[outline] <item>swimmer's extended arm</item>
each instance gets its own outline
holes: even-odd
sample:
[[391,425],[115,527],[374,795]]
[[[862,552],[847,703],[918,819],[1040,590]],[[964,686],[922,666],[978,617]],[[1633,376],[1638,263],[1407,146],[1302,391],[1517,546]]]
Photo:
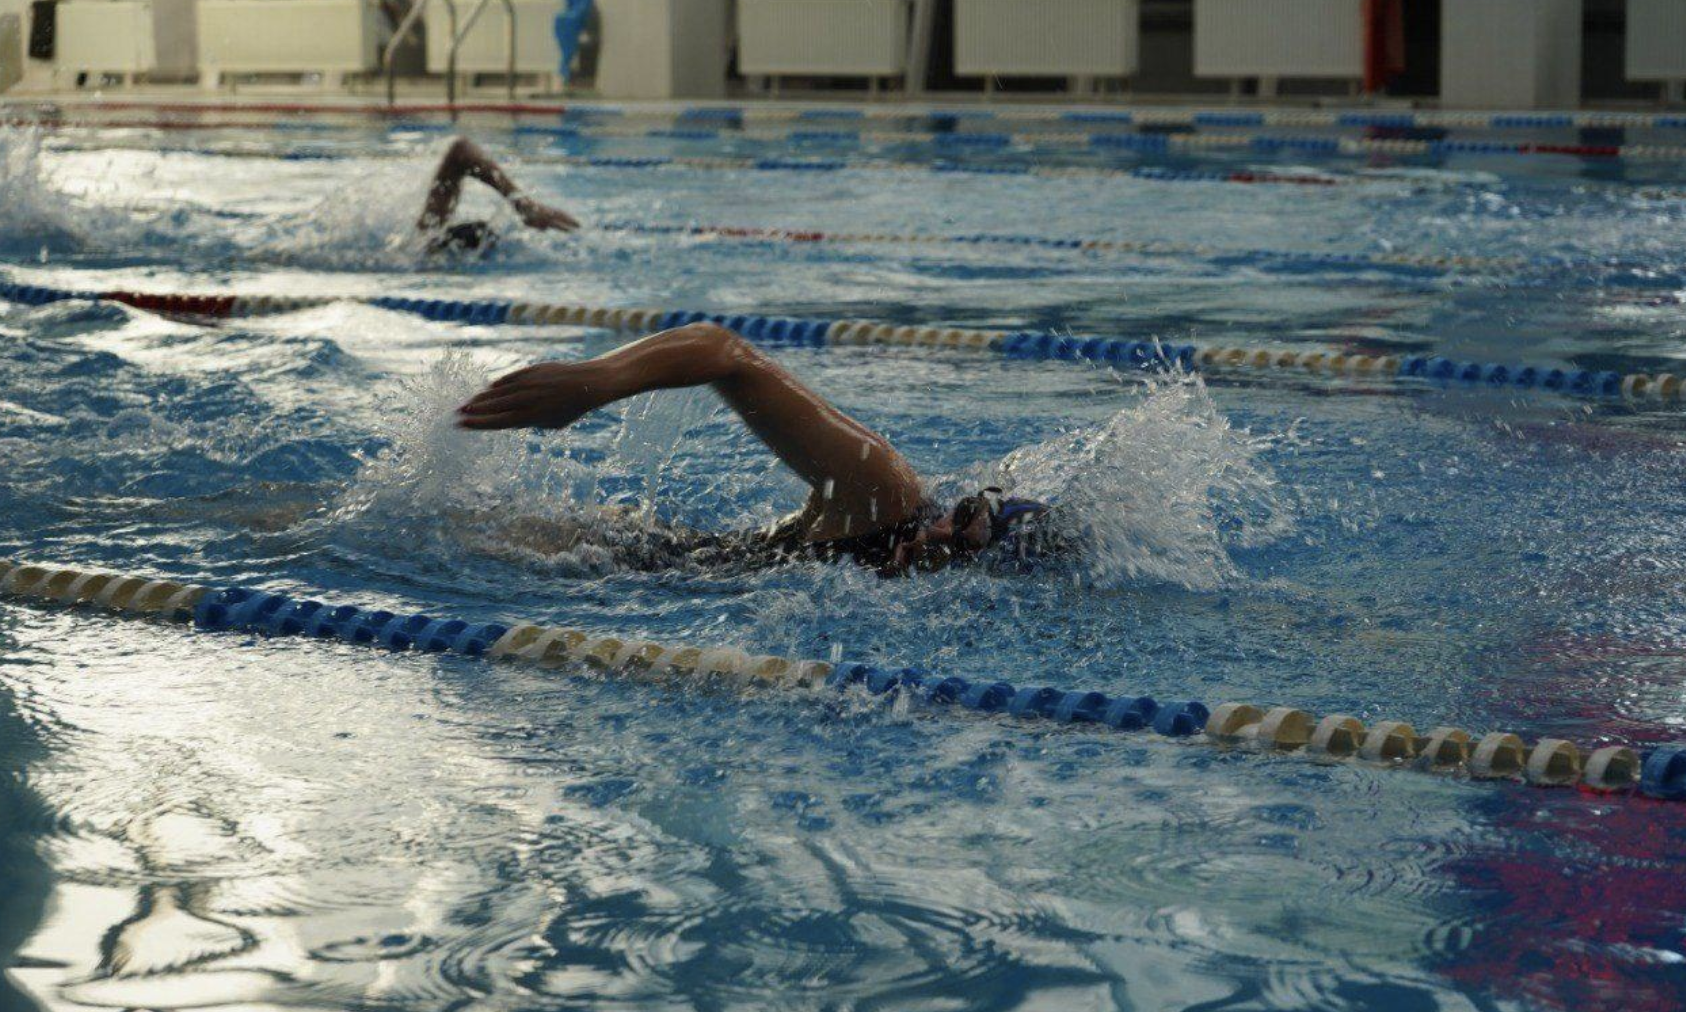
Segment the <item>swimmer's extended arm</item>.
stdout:
[[779,458],[816,491],[809,508],[816,514],[810,536],[825,539],[860,534],[905,520],[916,513],[923,495],[917,474],[884,437],[847,416],[737,334],[713,324],[695,324],[651,336],[584,363],[541,363],[504,376],[460,408],[459,425],[468,429],[565,428],[590,411],[634,395],[652,390],[711,385]]
[[507,199],[526,225],[537,229],[570,230],[578,228],[579,222],[563,211],[549,207],[524,195],[497,163],[466,138],[457,138],[450,146],[437,169],[417,225],[418,230],[433,232],[443,228],[456,208],[464,179],[473,178],[482,182]]

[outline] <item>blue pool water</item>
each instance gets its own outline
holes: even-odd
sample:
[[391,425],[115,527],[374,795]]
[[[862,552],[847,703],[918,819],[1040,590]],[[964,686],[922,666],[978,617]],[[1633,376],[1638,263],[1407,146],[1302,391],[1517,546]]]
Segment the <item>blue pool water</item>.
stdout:
[[[658,685],[294,640],[264,641],[6,603],[0,611],[0,954],[10,965],[0,1004],[44,1008],[1678,1009],[1686,1000],[1686,808],[1016,722],[852,695]],[[1605,744],[1685,739],[1686,435],[1678,407],[1264,374],[1151,379],[1078,365],[880,347],[780,351],[790,369],[898,445],[946,497],[998,476],[1089,511],[1086,559],[1025,577],[966,571],[891,582],[845,567],[644,574],[595,552],[545,553],[525,525],[558,518],[621,529],[602,506],[640,505],[661,521],[742,528],[795,506],[802,490],[706,392],[634,400],[561,434],[470,435],[450,428],[450,410],[488,377],[533,360],[606,351],[618,338],[582,328],[447,325],[344,301],[287,315],[206,325],[86,301],[0,311],[0,556],[265,588],[483,621],[514,618],[794,656],[840,657],[1171,699],[1238,700]],[[471,128],[526,187],[586,219],[872,233],[991,233],[1171,242],[1210,250],[1157,255],[958,245],[835,244],[593,232],[562,238],[514,232],[489,260],[440,264],[420,258],[409,230],[442,135],[435,130],[153,132],[144,128],[0,133],[0,274],[80,290],[488,298],[843,317],[1678,373],[1686,328],[1686,175],[1677,164],[1485,157],[1396,161],[1250,152],[1197,158],[1124,152],[1071,155],[1070,164],[1326,174],[1342,185],[1303,187],[1088,175],[584,168],[557,155],[815,154],[752,140],[551,139],[487,120]],[[1257,250],[1523,257],[1533,266],[1453,271],[1255,257]],[[1024,152],[982,151],[967,164],[1025,165]],[[918,162],[932,150],[885,144],[874,155]],[[514,226],[483,194],[469,208]]]

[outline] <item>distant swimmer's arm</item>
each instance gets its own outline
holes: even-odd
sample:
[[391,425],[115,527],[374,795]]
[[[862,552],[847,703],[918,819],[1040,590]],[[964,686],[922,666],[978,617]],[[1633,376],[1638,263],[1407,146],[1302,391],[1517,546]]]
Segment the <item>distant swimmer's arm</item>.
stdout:
[[694,324],[648,337],[586,362],[537,364],[504,376],[460,408],[459,425],[468,429],[565,428],[591,411],[627,397],[654,390],[711,385],[764,443],[816,492],[817,515],[812,531],[817,538],[839,537],[897,523],[915,514],[923,496],[916,472],[884,437],[849,417],[739,336],[714,324]]
[[449,147],[436,172],[417,226],[422,231],[437,231],[448,222],[457,205],[464,178],[473,178],[487,185],[506,199],[530,228],[554,230],[574,230],[580,223],[567,213],[539,202],[523,194],[501,167],[476,145],[460,136]]

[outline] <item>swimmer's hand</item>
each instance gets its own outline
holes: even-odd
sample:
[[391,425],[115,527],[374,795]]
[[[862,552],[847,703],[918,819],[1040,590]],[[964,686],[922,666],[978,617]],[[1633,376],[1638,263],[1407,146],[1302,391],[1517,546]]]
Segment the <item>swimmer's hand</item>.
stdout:
[[588,413],[625,395],[614,389],[609,377],[596,361],[574,363],[546,362],[518,370],[499,379],[459,408],[457,424],[464,429],[491,430],[517,428],[566,428]]
[[526,226],[539,230],[573,231],[579,227],[580,223],[570,215],[559,209],[548,206],[525,196],[517,196],[510,202]]

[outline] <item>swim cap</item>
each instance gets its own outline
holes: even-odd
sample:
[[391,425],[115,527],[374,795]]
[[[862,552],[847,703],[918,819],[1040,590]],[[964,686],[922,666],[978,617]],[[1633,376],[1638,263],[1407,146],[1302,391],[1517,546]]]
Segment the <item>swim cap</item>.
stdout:
[[1021,525],[1049,513],[1052,507],[1045,503],[1025,498],[1009,497],[1000,500],[997,508],[992,511],[991,520],[992,544],[1017,536]]

